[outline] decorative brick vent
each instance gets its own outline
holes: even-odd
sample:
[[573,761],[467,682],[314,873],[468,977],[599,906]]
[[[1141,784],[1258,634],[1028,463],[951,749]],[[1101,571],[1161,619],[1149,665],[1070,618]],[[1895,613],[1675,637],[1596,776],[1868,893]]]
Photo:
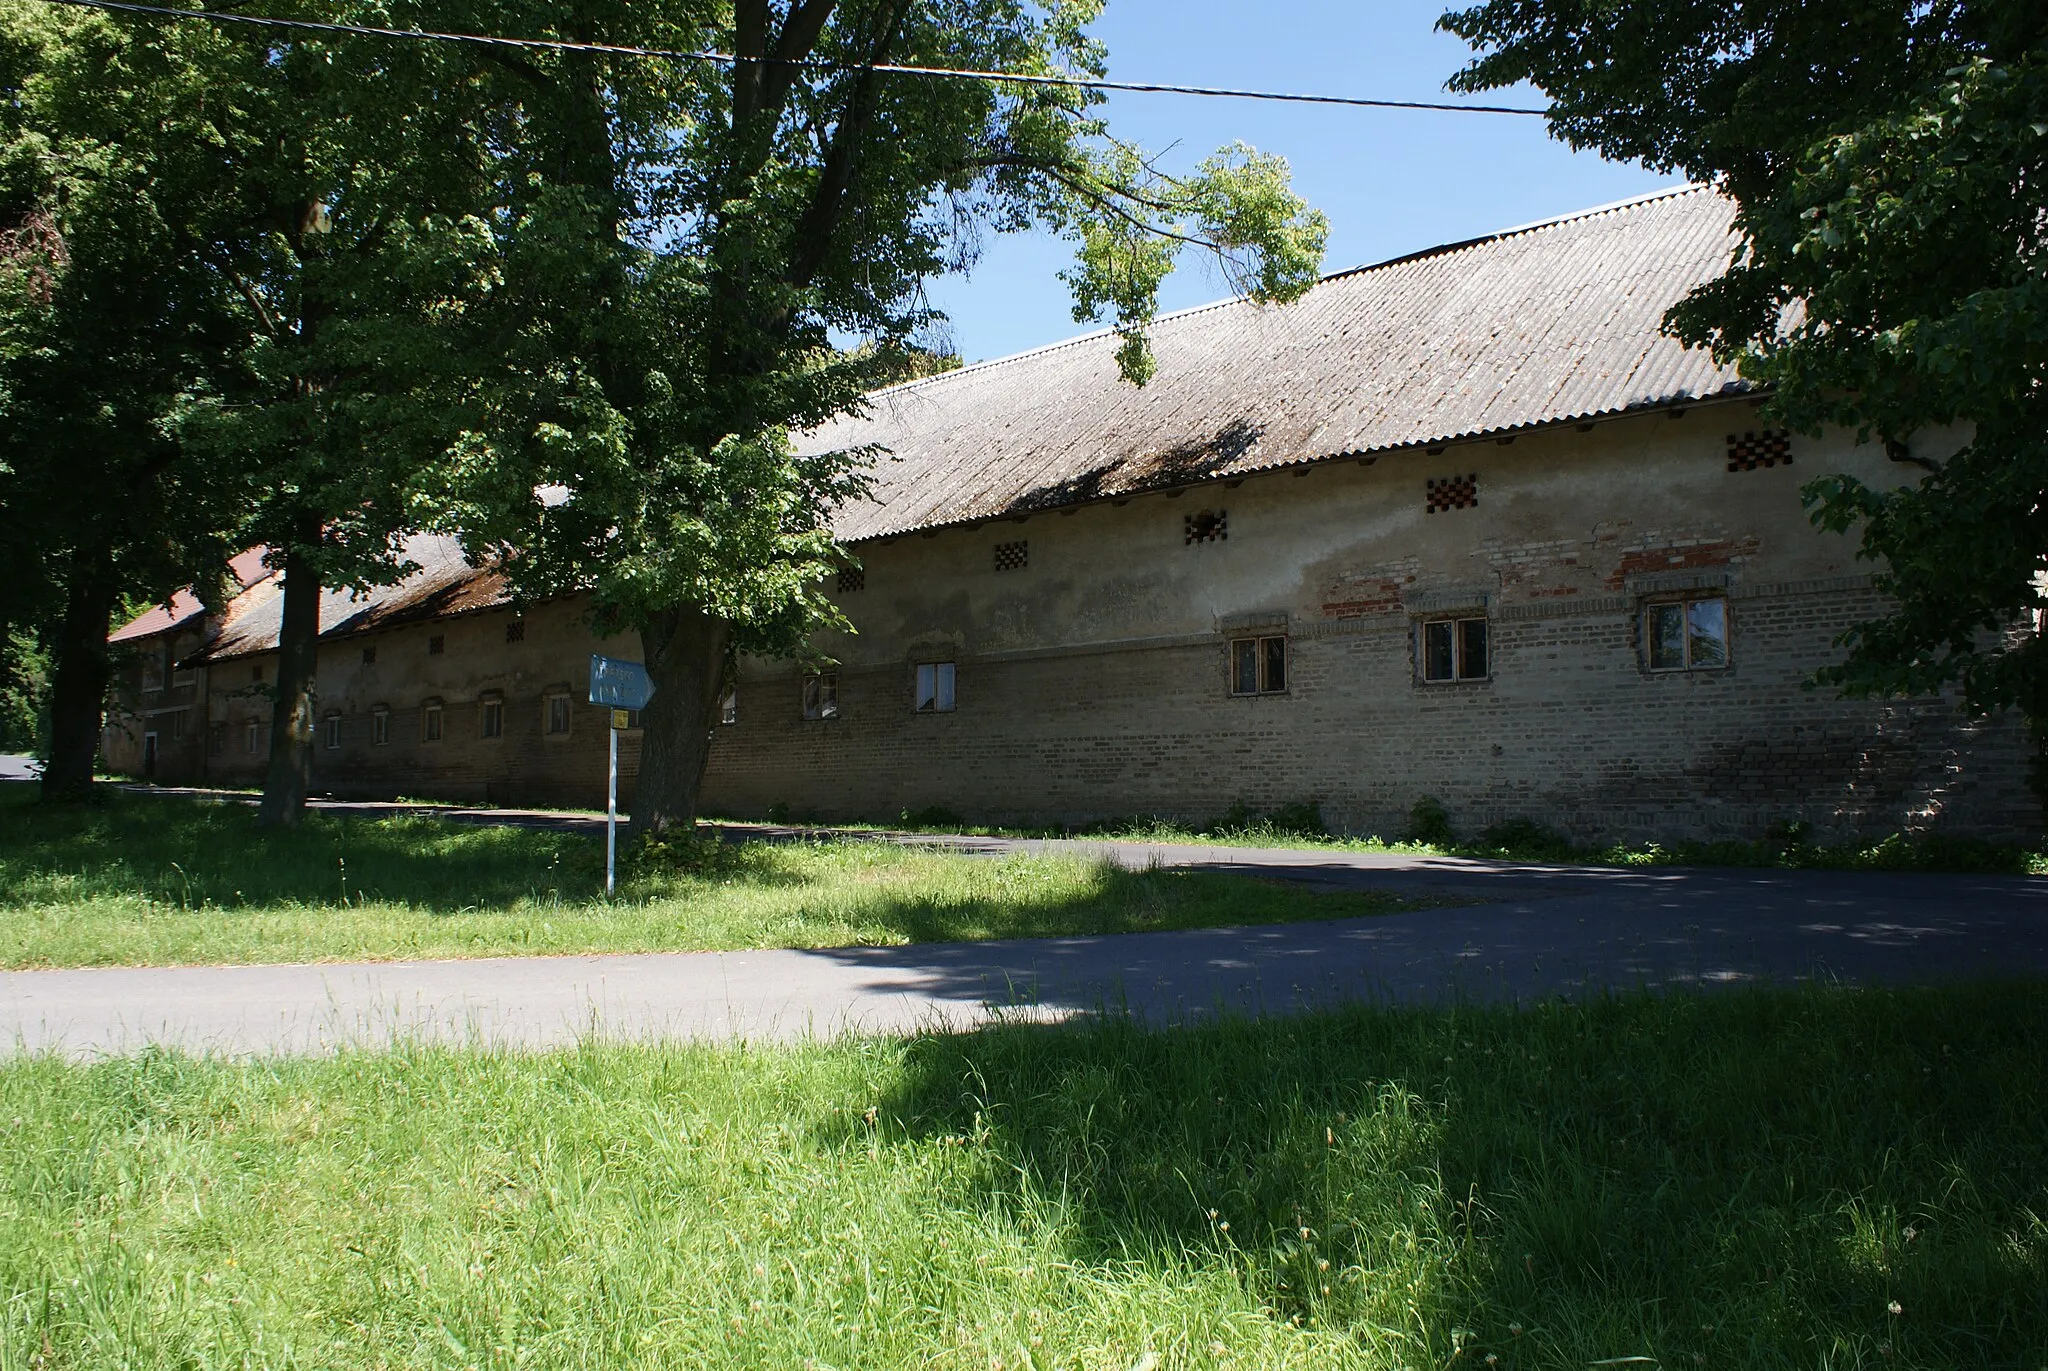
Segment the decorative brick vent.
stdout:
[[849,594],[864,591],[865,579],[864,568],[844,568],[837,573],[837,589],[840,594]]
[[374,665],[377,660],[377,647],[373,645],[363,647],[361,654],[361,661],[364,666]]
[[1021,540],[1016,542],[999,543],[994,545],[993,561],[995,571],[1000,572],[1020,570],[1028,567],[1029,557],[1029,541]]
[[437,634],[429,636],[427,650],[429,655],[443,655],[445,650],[445,636]]
[[519,643],[524,641],[526,628],[523,618],[515,618],[508,621],[505,626],[505,642],[510,643]]
[[1475,474],[1459,477],[1429,478],[1426,482],[1426,514],[1473,507],[1477,506],[1477,478]]
[[1778,430],[1767,430],[1762,432],[1748,432],[1738,436],[1732,434],[1727,437],[1727,470],[1732,473],[1792,464],[1789,432]]
[[1203,510],[1184,517],[1185,545],[1193,545],[1199,543],[1228,541],[1227,511]]

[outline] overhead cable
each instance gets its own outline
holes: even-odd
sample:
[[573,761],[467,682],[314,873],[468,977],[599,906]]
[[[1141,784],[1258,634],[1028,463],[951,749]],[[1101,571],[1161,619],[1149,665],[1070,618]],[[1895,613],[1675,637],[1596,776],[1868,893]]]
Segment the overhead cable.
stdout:
[[1530,116],[1544,116],[1548,111],[1526,107],[1399,100],[1110,80],[1082,75],[1025,74],[930,66],[745,57],[714,51],[654,48],[617,44],[393,28],[154,5],[127,0],[44,0],[49,3],[158,18],[195,20],[306,32],[502,47],[539,51],[594,54],[728,66],[779,63],[819,72],[868,71],[894,75],[1110,92],[1164,94],[1382,109]]

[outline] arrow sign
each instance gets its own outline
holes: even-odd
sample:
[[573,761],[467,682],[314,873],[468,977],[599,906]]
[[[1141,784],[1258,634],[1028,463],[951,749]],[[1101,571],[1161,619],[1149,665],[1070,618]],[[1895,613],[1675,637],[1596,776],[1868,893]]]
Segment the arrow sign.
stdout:
[[593,654],[590,660],[589,703],[615,709],[638,710],[645,708],[655,690],[644,664]]

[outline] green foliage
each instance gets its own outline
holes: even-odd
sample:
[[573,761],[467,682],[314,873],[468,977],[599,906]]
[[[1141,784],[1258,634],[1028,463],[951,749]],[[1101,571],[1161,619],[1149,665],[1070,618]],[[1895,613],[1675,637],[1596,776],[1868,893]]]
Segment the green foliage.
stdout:
[[87,1063],[17,1058],[0,1070],[0,1365],[208,1366],[283,1362],[285,1347],[324,1367],[1066,1367],[1388,1371],[1394,1367],[2031,1368],[2048,1338],[2048,1098],[2038,1058],[2048,1016],[2036,986],[1909,991],[1738,992],[1505,1008],[1377,1009],[1143,1031],[1128,1022],[785,1046],[586,1045],[552,1053],[402,1047],[313,1059],[201,1060],[160,1052]]
[[1422,796],[1411,807],[1407,829],[1403,835],[1406,841],[1448,847],[1455,841],[1454,831],[1447,811],[1441,802],[1433,796]]
[[0,641],[0,751],[26,752],[38,749],[44,741],[49,683],[49,657],[31,633],[19,629]]
[[1531,80],[1552,97],[1551,128],[1573,144],[1720,183],[1737,200],[1743,244],[1726,274],[1671,310],[1667,326],[1771,388],[1769,412],[1802,432],[1843,425],[1902,460],[1895,486],[1827,475],[1806,488],[1817,525],[1859,532],[1891,610],[1845,634],[1846,658],[1819,676],[1853,694],[1926,694],[1954,682],[1977,710],[2020,706],[2048,745],[2048,648],[2037,631],[2048,555],[2048,105],[2048,12],[2029,0],[1962,0],[1932,5],[1889,0],[1754,0],[1740,4],[1623,5],[1610,0],[1493,0],[1442,19],[1483,54],[1452,84],[1471,91]]

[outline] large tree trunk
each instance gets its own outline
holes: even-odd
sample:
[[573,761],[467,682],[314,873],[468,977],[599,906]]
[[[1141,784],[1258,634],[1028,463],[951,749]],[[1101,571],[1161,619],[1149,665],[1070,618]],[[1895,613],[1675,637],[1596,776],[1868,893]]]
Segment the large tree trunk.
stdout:
[[68,582],[66,604],[52,680],[50,751],[39,792],[43,801],[75,801],[90,798],[110,673],[108,636],[117,594],[110,561],[105,554],[82,553],[78,556]]
[[643,714],[643,744],[628,837],[692,827],[722,691],[730,632],[727,623],[692,606],[657,614],[641,628],[645,662],[656,691]]
[[263,826],[294,826],[301,820],[311,779],[321,581],[309,547],[303,543],[286,554],[277,671],[268,769],[258,819]]

